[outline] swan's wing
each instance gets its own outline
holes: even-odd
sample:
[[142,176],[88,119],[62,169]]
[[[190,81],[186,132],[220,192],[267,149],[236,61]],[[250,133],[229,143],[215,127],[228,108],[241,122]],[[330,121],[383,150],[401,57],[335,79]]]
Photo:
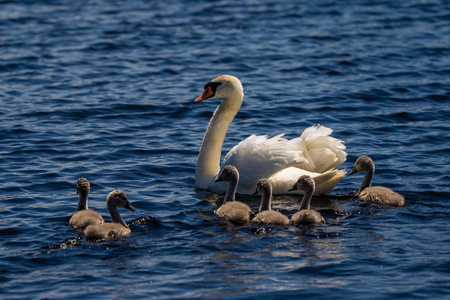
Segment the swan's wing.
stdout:
[[280,135],[273,137],[252,135],[238,144],[230,150],[224,159],[221,166],[221,170],[227,165],[233,165],[239,170],[239,186],[240,190],[251,190],[255,188],[257,181],[261,178],[268,178],[274,174],[285,168],[307,162],[295,143],[291,143]]
[[317,126],[312,126],[304,130],[304,131],[300,137],[290,140],[289,142],[294,144],[298,150],[302,151],[303,155],[308,162],[297,167],[313,172],[321,173],[339,167],[346,159],[347,154],[345,151],[346,148],[343,141],[330,136],[333,130],[324,126],[319,125]]
[[[274,137],[252,135],[231,149],[224,159],[221,166],[221,170],[227,165],[234,165],[238,170],[240,175],[238,192],[243,193],[252,193],[258,179],[263,178],[268,178],[284,169],[294,166],[310,172],[321,173],[338,168],[346,159],[345,145],[343,141],[330,136],[332,129],[319,125],[306,128],[300,137],[290,140],[284,139],[282,134]],[[295,174],[282,185],[284,186],[292,181],[299,178]],[[344,177],[345,171],[344,174],[338,174],[335,184]],[[327,188],[323,190],[323,193],[329,193],[328,186],[332,186],[327,184]],[[281,181],[283,183],[286,176],[283,176]]]
[[272,185],[272,194],[303,194],[303,191],[299,190],[288,192],[291,187],[295,184],[300,176],[307,175],[311,177],[315,182],[315,190],[314,195],[329,194],[334,187],[344,178],[346,173],[345,170],[337,170],[335,169],[329,170],[323,173],[317,173],[304,170],[297,167],[292,167],[281,170],[268,179]]

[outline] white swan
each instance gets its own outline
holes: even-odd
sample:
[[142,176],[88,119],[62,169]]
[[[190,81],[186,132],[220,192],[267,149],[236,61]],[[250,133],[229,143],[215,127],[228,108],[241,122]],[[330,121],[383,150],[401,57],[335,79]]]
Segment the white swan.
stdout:
[[239,180],[239,174],[237,170],[234,166],[226,166],[219,175],[215,179],[216,182],[224,181],[228,181],[229,185],[222,205],[216,212],[217,215],[226,219],[232,223],[241,225],[249,223],[250,220],[251,210],[247,205],[241,202],[235,200],[235,196],[236,190]]
[[[231,149],[222,162],[222,168],[227,165],[234,165],[239,171],[241,179],[237,191],[244,194],[252,194],[259,178],[268,178],[272,186],[274,194],[287,194],[289,189],[301,175],[310,175],[316,182],[316,194],[328,194],[345,175],[345,171],[335,169],[345,161],[346,157],[345,147],[342,141],[329,136],[333,131],[323,126],[313,126],[306,129],[300,137],[290,140],[285,139],[280,135],[270,138],[263,136],[252,135]],[[212,116],[204,137],[198,158],[195,175],[195,187],[223,194],[226,190],[226,186],[215,183],[214,178],[221,171],[220,162],[221,150],[227,130],[243,101],[243,87],[238,78],[228,75],[221,75],[205,85],[203,94],[194,100],[194,104],[212,97],[224,98]]]
[[300,206],[299,211],[292,216],[291,220],[294,225],[303,224],[314,224],[325,223],[325,219],[321,215],[319,212],[310,209],[310,204],[313,193],[314,195],[315,184],[314,180],[308,175],[304,175],[299,178],[297,182],[290,190],[303,190],[304,194]]
[[395,206],[400,206],[404,205],[404,197],[388,188],[380,186],[370,186],[374,175],[375,169],[375,165],[370,157],[366,156],[362,156],[357,159],[352,170],[349,175],[360,172],[365,172],[365,176],[359,189],[356,193],[359,198],[366,201],[372,201],[388,205]]
[[118,212],[117,207],[121,207],[134,211],[134,207],[132,206],[124,192],[120,190],[115,190],[110,193],[107,198],[107,204],[108,210],[110,214],[112,222],[109,222],[97,225],[89,225],[84,231],[85,236],[87,240],[106,240],[114,238],[118,238],[123,237],[129,235],[131,231],[128,226],[122,218]]
[[88,208],[88,197],[90,190],[90,184],[86,178],[80,177],[77,182],[77,193],[79,196],[79,200],[76,213],[70,218],[69,223],[73,228],[79,231],[83,231],[87,226],[97,224],[101,224],[105,222],[101,215],[97,212],[93,210]]
[[268,224],[274,225],[285,226],[289,225],[289,220],[286,216],[281,213],[277,211],[272,210],[271,206],[272,194],[272,187],[269,180],[263,178],[258,180],[256,189],[253,195],[262,194],[261,202],[258,214],[253,218],[252,223],[255,224]]

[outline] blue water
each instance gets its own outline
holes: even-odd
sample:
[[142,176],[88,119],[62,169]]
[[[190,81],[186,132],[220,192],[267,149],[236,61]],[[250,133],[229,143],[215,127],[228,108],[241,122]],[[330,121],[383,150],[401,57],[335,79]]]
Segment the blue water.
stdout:
[[[310,298],[314,299],[447,298],[450,292],[450,182],[450,3],[446,1],[296,1],[280,0],[253,1],[0,1],[0,299],[69,299],[192,298],[262,299]],[[327,224],[313,228],[231,227],[216,218],[213,210],[222,203],[221,195],[194,189],[194,174],[198,151],[211,114],[220,101],[214,98],[193,106],[192,101],[202,93],[204,84],[220,74],[236,75],[244,83],[245,101],[229,129],[223,153],[252,133],[296,137],[308,126],[321,124],[334,129],[333,136],[346,142],[348,158],[341,168],[350,169],[359,155],[370,155],[376,163],[375,185],[387,186],[405,195],[405,207],[392,208],[333,198],[316,198],[311,205],[327,219]],[[120,211],[132,230],[130,237],[115,241],[90,243],[67,225],[77,206],[76,180],[83,176],[91,182],[90,206],[110,220],[105,203],[107,193],[119,188],[124,190],[137,211]],[[295,196],[276,196],[273,207],[290,216],[296,211]],[[354,175],[341,181],[332,192],[339,195],[357,189],[363,175]],[[256,211],[260,198],[239,197]]]

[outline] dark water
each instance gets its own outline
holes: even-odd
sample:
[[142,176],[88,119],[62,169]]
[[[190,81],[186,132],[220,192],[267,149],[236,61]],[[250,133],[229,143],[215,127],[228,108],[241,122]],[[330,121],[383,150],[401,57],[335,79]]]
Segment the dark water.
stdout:
[[[121,298],[295,298],[446,298],[450,291],[449,185],[450,173],[450,2],[444,1],[116,1],[0,1],[0,204],[0,299],[92,298],[101,299]],[[331,198],[314,200],[313,205],[326,219],[328,224],[314,228],[230,227],[214,218],[214,210],[221,202],[221,195],[194,190],[194,174],[197,155],[208,121],[219,100],[208,100],[192,107],[191,102],[202,92],[204,83],[221,74],[233,74],[242,80],[246,94],[244,104],[230,128],[224,144],[224,152],[251,133],[276,135],[285,132],[290,139],[300,134],[304,128],[318,123],[334,129],[333,136],[345,140],[349,156],[342,168],[350,169],[359,155],[371,155],[377,166],[374,184],[387,186],[405,195],[407,204],[401,208],[390,208]],[[77,206],[76,180],[83,175],[91,181],[90,206],[107,216],[105,197],[112,189],[124,189],[137,212],[120,211],[132,230],[131,236],[117,241],[89,243],[67,225]],[[363,177],[356,174],[341,181],[332,193],[345,193],[357,189]],[[273,206],[290,216],[295,210],[295,197],[277,196]],[[257,209],[259,198],[240,198]]]

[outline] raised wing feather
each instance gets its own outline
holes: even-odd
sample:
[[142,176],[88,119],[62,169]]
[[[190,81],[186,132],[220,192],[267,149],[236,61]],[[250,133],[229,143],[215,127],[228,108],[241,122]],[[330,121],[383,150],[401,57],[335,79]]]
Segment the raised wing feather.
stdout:
[[296,145],[296,148],[301,150],[308,163],[306,163],[298,166],[299,168],[313,172],[321,173],[339,167],[346,159],[347,154],[345,151],[346,148],[342,140],[331,137],[332,129],[319,125],[317,126],[312,126],[306,129],[299,138],[292,139],[290,142]]

